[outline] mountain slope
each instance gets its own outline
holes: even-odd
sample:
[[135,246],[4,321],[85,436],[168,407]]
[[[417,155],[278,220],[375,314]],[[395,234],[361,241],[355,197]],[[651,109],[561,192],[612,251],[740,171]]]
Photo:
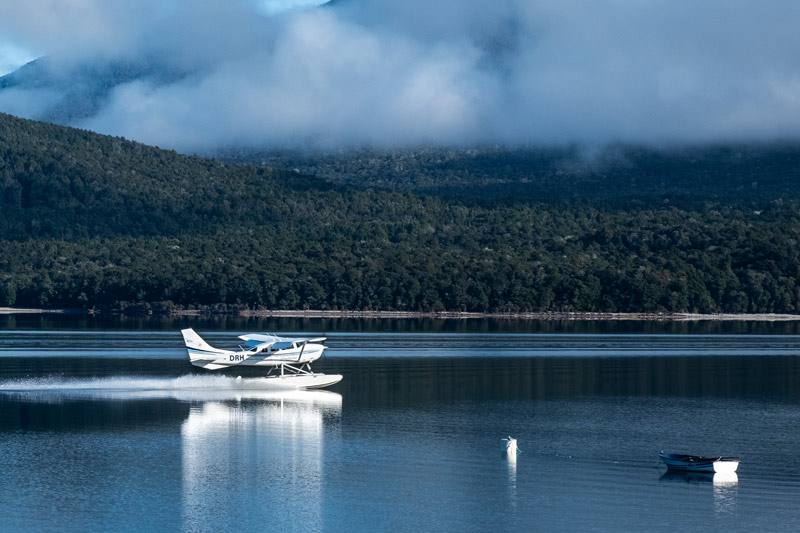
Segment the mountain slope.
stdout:
[[[329,188],[322,182],[292,173],[263,168],[225,165],[217,161],[185,156],[117,138],[102,136],[85,131],[19,119],[0,113],[0,201],[4,214],[0,222],[0,228],[6,237],[43,236],[65,238],[96,236],[173,234],[201,223],[205,226],[234,218],[240,226],[280,217],[281,211],[275,207],[296,190]],[[265,210],[252,207],[273,204],[268,217]]]
[[684,204],[655,196],[524,199],[477,201],[338,186],[293,172],[185,156],[117,138],[0,115],[0,306],[120,306],[160,302],[165,306],[226,306],[281,309],[378,309],[412,311],[605,311],[796,312],[800,307],[800,204],[796,196],[706,196]]
[[173,83],[189,76],[191,72],[175,68],[155,56],[129,60],[125,59],[106,60],[99,58],[86,58],[76,62],[57,56],[46,56],[30,62],[16,70],[0,78],[0,92],[25,91],[38,97],[29,101],[26,107],[26,115],[36,119],[63,125],[73,125],[84,119],[94,116],[106,105],[114,90],[119,86],[136,81],[158,86]]

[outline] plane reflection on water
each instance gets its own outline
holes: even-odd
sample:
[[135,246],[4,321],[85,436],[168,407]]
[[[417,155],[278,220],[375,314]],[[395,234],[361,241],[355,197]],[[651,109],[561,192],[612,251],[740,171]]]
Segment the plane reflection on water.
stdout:
[[[337,427],[341,416],[342,395],[326,391],[305,391],[259,392],[254,398],[250,391],[246,396],[236,395],[236,401],[208,401],[193,405],[181,428],[182,452],[182,519],[188,530],[223,530],[231,527],[231,518],[240,526],[269,524],[277,530],[291,529],[291,523],[304,524],[304,529],[317,530],[322,528],[323,455],[326,426]],[[288,511],[282,518],[273,512],[262,514],[268,509],[284,509]],[[232,513],[219,513],[220,504],[227,509],[241,509]],[[240,502],[232,507],[230,502]]]
[[[184,530],[193,531],[273,529],[279,531],[297,530],[297,523],[309,530],[322,530],[324,475],[324,438],[339,431],[342,412],[342,395],[328,391],[284,390],[278,391],[259,388],[259,379],[188,375],[176,378],[158,377],[133,377],[73,378],[55,377],[0,380],[0,400],[12,405],[28,404],[27,410],[10,409],[5,418],[0,418],[0,427],[13,431],[52,431],[57,428],[67,434],[100,429],[100,440],[111,434],[108,428],[145,429],[134,435],[154,433],[157,442],[168,441],[173,445],[159,452],[161,472],[148,474],[153,477],[177,482],[177,486],[165,489],[164,498],[175,497]],[[149,465],[138,465],[131,472],[146,471]]]

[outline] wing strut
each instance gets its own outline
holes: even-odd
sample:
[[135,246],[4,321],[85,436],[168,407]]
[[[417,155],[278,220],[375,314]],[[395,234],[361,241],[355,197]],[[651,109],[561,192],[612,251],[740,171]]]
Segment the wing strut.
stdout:
[[310,365],[306,364],[307,370],[301,367],[299,368],[291,365],[287,363],[279,364],[280,370],[280,375],[283,376],[285,375],[285,370],[287,367],[289,370],[286,374],[303,374],[314,375],[313,371],[310,370]]

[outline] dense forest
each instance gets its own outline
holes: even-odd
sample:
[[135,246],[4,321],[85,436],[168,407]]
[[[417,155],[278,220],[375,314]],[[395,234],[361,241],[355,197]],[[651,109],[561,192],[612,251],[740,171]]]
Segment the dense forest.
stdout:
[[228,150],[217,154],[221,160],[293,169],[336,183],[404,192],[473,198],[510,198],[540,200],[563,198],[620,199],[627,202],[630,198],[680,198],[684,203],[693,198],[777,198],[797,195],[800,182],[800,144],[764,144],[672,147],[668,149],[627,146],[612,146],[599,150],[589,151],[575,146],[559,148],[514,148],[490,146],[457,149],[425,147],[415,149],[387,150],[364,149],[341,152],[265,152],[254,150]]
[[517,311],[718,312],[796,312],[800,307],[800,171],[800,147],[780,146],[688,148],[662,151],[622,146],[588,158],[574,149],[438,149],[374,152],[371,162],[361,152],[323,156],[273,155],[269,166],[186,156],[113,137],[0,115],[0,305],[44,307],[214,306],[228,308],[513,312]]

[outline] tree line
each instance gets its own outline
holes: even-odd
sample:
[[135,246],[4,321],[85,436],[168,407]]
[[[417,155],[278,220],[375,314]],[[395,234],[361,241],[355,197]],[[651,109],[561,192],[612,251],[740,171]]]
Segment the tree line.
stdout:
[[[785,188],[795,153],[783,147],[769,157],[789,160],[764,166],[765,157],[749,158],[765,169],[780,169],[782,178],[764,177],[760,182],[774,184],[757,194],[711,186],[725,179],[697,173],[697,184],[667,198],[645,173],[637,177],[643,190],[634,194],[565,194],[513,195],[422,194],[417,190],[388,191],[369,183],[338,183],[293,171],[186,156],[116,138],[0,115],[0,305],[31,307],[125,307],[146,304],[163,309],[219,305],[229,309],[320,309],[506,312],[543,311],[678,312],[796,312],[800,307],[800,260],[798,253],[800,198]],[[603,168],[604,180],[631,180],[630,165],[622,165],[615,175],[613,166]],[[536,183],[538,175],[532,170],[526,183]],[[713,168],[712,152],[703,166]]]

